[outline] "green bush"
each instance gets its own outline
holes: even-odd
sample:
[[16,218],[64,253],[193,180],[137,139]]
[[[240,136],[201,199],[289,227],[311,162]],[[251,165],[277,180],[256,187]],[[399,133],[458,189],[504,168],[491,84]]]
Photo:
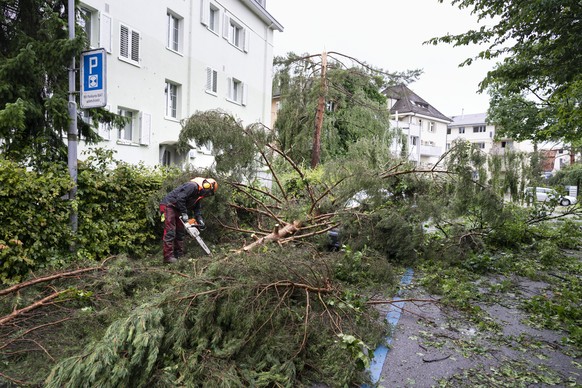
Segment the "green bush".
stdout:
[[[112,152],[98,149],[83,162],[79,162],[78,169],[77,196],[74,201],[67,200],[67,195],[73,185],[66,165],[56,163],[44,165],[40,171],[30,171],[24,166],[0,158],[0,217],[2,224],[0,231],[0,283],[18,283],[29,270],[35,268],[59,266],[76,257],[81,258],[101,259],[109,255],[124,253],[141,256],[157,244],[151,244],[159,238],[160,226],[157,208],[160,197],[166,192],[162,188],[165,182],[177,174],[175,170],[146,168],[142,165],[132,165],[116,161],[112,158]],[[76,235],[72,231],[70,217],[73,208],[78,212],[78,227]],[[75,247],[76,256],[72,254]]]
[[79,224],[77,242],[83,256],[99,259],[112,254],[123,253],[143,255],[156,237],[153,222],[160,222],[151,216],[157,210],[157,203],[150,200],[157,195],[169,170],[148,168],[142,165],[133,165],[113,160],[111,151],[96,150],[94,155],[88,157],[86,161],[80,165],[78,180],[78,196]]
[[29,171],[17,163],[0,158],[0,217],[2,225],[0,229],[0,283],[10,283],[19,282],[31,266],[43,266],[60,261],[72,242],[72,237],[69,221],[71,206],[70,202],[62,198],[73,187],[66,166],[57,164],[45,165],[42,172]]

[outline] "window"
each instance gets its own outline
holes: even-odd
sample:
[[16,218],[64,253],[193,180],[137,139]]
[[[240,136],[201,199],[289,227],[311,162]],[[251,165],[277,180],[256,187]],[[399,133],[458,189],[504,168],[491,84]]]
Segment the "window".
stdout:
[[459,134],[464,134],[465,132],[465,127],[459,127],[458,130]]
[[93,122],[92,117],[90,114],[89,110],[83,109],[82,109],[80,113],[80,114],[82,121],[90,125],[92,125]]
[[79,13],[77,18],[77,22],[84,32],[86,36],[88,45],[91,47],[95,47],[98,45],[97,36],[97,31],[94,29],[97,24],[97,14],[94,10],[81,6],[79,9]]
[[246,88],[244,84],[240,80],[233,78],[229,78],[228,83],[229,85],[228,100],[242,105],[246,105]]
[[168,11],[167,17],[168,21],[167,42],[167,48],[177,52],[181,52],[182,48],[181,38],[182,34],[182,18]]
[[248,51],[249,41],[249,34],[247,30],[239,23],[229,16],[225,14],[224,29],[223,34],[225,39],[230,43],[236,47],[246,52]]
[[217,93],[217,71],[211,68],[207,68],[206,71],[206,76],[207,80],[206,85],[206,90],[208,93],[215,94]]
[[428,132],[433,133],[435,132],[435,122],[430,121],[428,127]]
[[447,143],[446,146],[446,150],[450,150],[451,146],[451,143]]
[[451,133],[451,128],[447,128],[447,135],[450,135]]
[[239,25],[232,21],[232,18],[231,20],[229,29],[230,43],[240,48],[242,47],[242,41],[244,33],[244,30]]
[[178,116],[178,107],[179,89],[179,85],[171,82],[166,82],[165,91],[165,103],[166,101],[165,113],[166,117],[177,118]]
[[412,136],[411,139],[411,144],[414,146],[416,146],[418,142],[418,137],[414,136]]
[[212,5],[210,5],[209,8],[209,12],[208,29],[216,33],[218,33],[219,29],[219,9]]
[[172,154],[170,150],[164,149],[162,152],[161,164],[164,166],[168,166],[172,165]]
[[476,147],[480,149],[485,149],[485,143],[483,142],[478,142],[474,144],[476,145]]
[[135,123],[137,116],[137,112],[135,111],[124,108],[118,108],[118,114],[124,117],[128,120],[124,127],[118,129],[118,134],[117,139],[123,141],[129,142],[133,142],[135,138],[134,133],[135,127],[136,127]]
[[473,129],[473,133],[482,133],[486,132],[486,127],[484,126],[474,126]]
[[[201,23],[207,27],[211,31],[217,34],[219,33],[219,24],[220,12],[219,8],[208,0],[201,0]],[[226,30],[225,32],[225,38],[226,36]]]
[[140,33],[131,29],[131,28],[122,24],[120,26],[120,58],[126,60],[135,64],[139,64],[140,48]]

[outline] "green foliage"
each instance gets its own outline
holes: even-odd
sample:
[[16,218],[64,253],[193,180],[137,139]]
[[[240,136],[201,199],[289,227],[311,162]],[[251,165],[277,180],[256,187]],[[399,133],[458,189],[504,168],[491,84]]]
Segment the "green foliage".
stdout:
[[441,302],[466,310],[475,310],[478,308],[473,304],[480,294],[477,292],[476,285],[472,282],[477,278],[472,272],[462,268],[454,266],[450,266],[446,263],[440,263],[427,263],[422,266],[423,273],[420,282],[427,291],[432,294],[442,295]]
[[578,163],[563,167],[559,170],[558,170],[554,176],[550,178],[549,183],[552,186],[577,186],[579,195],[582,191],[582,164]]
[[334,268],[334,273],[336,278],[347,283],[360,286],[361,287],[372,288],[376,285],[385,288],[387,284],[395,283],[395,273],[393,264],[384,257],[380,253],[365,247],[360,251],[355,251],[348,245],[344,245],[341,254],[342,256],[338,259]]
[[229,114],[218,110],[198,111],[183,122],[183,127],[179,137],[179,148],[186,150],[190,148],[190,142],[194,141],[197,145],[204,145],[212,149],[216,164],[215,168],[218,173],[228,173],[236,177],[240,178],[242,174],[248,174],[247,179],[252,181],[256,177],[252,176],[257,166],[255,159],[258,152],[264,151],[264,145],[269,139],[269,134],[264,127],[258,124],[254,124],[244,127],[241,121]]
[[0,283],[8,283],[19,282],[32,266],[42,267],[57,264],[72,243],[73,237],[68,227],[71,204],[62,198],[73,186],[65,166],[55,164],[43,166],[44,173],[33,172],[15,163],[0,157],[0,215],[2,226],[0,230]]
[[[154,290],[154,282],[147,287],[151,294],[146,303],[111,324],[102,338],[89,344],[76,355],[63,359],[54,366],[46,382],[46,386],[201,386],[247,386],[266,387],[279,386],[294,387],[311,386],[315,383],[325,383],[331,386],[349,386],[367,381],[364,366],[368,365],[372,352],[368,350],[382,340],[386,328],[375,311],[355,289],[335,287],[336,279],[328,271],[335,257],[313,258],[312,252],[296,249],[292,251],[278,249],[244,256],[225,256],[203,261],[206,269],[196,277],[158,275],[158,280],[172,285],[162,294]],[[119,279],[127,262],[121,262],[114,268],[113,279]],[[191,263],[181,263],[180,272],[191,273]],[[127,271],[126,277],[141,276],[139,270]],[[99,292],[110,293],[111,289],[101,286]],[[329,317],[334,317],[334,323],[330,324]]]
[[389,262],[410,265],[416,261],[418,252],[422,243],[422,232],[416,220],[407,218],[402,209],[408,209],[405,204],[401,209],[396,208],[405,202],[396,202],[392,205],[389,201],[385,208],[377,209],[368,213],[359,214],[357,219],[349,213],[344,217],[340,233],[343,243],[349,245],[355,250],[365,251],[367,247],[379,253]]
[[[481,91],[489,88],[491,99],[488,120],[498,126],[499,133],[514,139],[530,139],[535,141],[558,140],[569,142],[576,146],[580,146],[582,115],[579,105],[582,100],[582,73],[579,65],[582,55],[578,42],[582,40],[582,28],[578,22],[582,7],[578,0],[554,0],[550,1],[536,0],[526,2],[499,0],[486,1],[478,0],[451,0],[452,4],[469,9],[480,19],[493,21],[490,25],[458,35],[449,35],[431,39],[428,43],[437,44],[442,42],[463,45],[484,43],[486,48],[477,55],[475,59],[503,58],[502,62],[489,72],[480,85]],[[469,58],[463,64],[471,64],[474,58]],[[556,15],[550,19],[539,15]]]
[[564,340],[569,342],[576,346],[578,349],[582,349],[582,332],[580,329],[582,326],[582,311],[580,308],[580,301],[582,297],[582,283],[579,276],[571,275],[565,275],[565,277],[558,287],[552,292],[552,296],[544,295],[537,295],[524,302],[522,307],[531,314],[530,321],[538,326],[556,330],[565,327],[569,335]]
[[369,348],[366,344],[357,338],[352,335],[342,333],[337,335],[340,338],[342,346],[351,354],[352,358],[356,360],[358,367],[362,369],[369,368],[371,362],[374,356],[373,350]]
[[[414,79],[419,75],[418,71],[391,74],[335,52],[327,53],[328,63],[324,81],[322,78],[322,63],[319,55],[307,55],[300,57],[292,53],[283,58],[275,58],[277,73],[275,77],[276,93],[280,95],[281,106],[277,114],[277,120],[274,126],[277,132],[281,148],[299,165],[311,161],[315,124],[315,117],[320,97],[323,92],[327,108],[324,115],[321,136],[321,163],[346,155],[350,147],[361,139],[392,137],[393,133],[386,131],[389,127],[389,112],[386,108],[386,97],[380,92],[391,83]],[[343,66],[351,60],[352,66]]]
[[109,327],[102,340],[86,349],[86,355],[73,357],[64,360],[54,367],[45,384],[46,387],[74,386],[79,387],[117,387],[122,386],[143,387],[148,386],[148,381],[156,363],[165,331],[162,325],[162,320],[164,316],[163,310],[152,305],[144,305],[132,313],[129,317],[118,320]]
[[[161,191],[164,180],[170,180],[175,171],[160,169],[149,169],[141,165],[132,165],[114,160],[111,152],[98,149],[79,165],[77,198],[74,202],[65,199],[72,185],[66,166],[56,163],[42,164],[42,172],[28,170],[16,163],[0,158],[0,214],[3,226],[0,230],[0,283],[9,283],[21,281],[30,268],[57,267],[71,259],[71,247],[75,245],[77,258],[102,259],[109,255],[128,253],[142,256],[152,249],[152,243],[160,238],[158,206],[159,200],[167,191]],[[72,234],[70,223],[71,210],[73,205],[78,212],[78,229],[76,235]]]
[[164,180],[169,172],[163,169],[149,169],[142,165],[134,165],[114,160],[110,151],[96,149],[93,154],[87,157],[86,162],[80,165],[78,177],[78,197],[79,223],[77,243],[83,255],[94,258],[103,258],[110,254],[125,253],[144,255],[156,238],[152,222],[159,223],[159,218],[148,217],[152,210],[157,213],[158,203],[152,204],[151,199],[157,195]]
[[503,248],[518,248],[524,244],[528,244],[532,242],[533,238],[532,230],[528,223],[530,213],[525,209],[516,205],[506,204],[503,208],[500,220],[486,237],[487,243],[494,247]]

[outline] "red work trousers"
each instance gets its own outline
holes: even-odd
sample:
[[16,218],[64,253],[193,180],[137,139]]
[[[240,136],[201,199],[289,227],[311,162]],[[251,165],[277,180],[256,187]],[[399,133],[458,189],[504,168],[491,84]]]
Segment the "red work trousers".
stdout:
[[167,260],[173,257],[178,258],[183,255],[184,247],[185,227],[180,219],[181,213],[176,208],[170,205],[160,205],[160,211],[164,213],[165,217],[164,223],[163,246],[163,252],[164,260]]

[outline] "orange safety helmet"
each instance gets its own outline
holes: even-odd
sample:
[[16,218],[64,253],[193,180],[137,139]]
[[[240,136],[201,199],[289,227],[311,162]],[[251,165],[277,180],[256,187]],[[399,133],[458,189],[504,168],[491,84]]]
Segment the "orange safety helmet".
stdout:
[[209,195],[214,195],[218,188],[218,184],[217,183],[214,179],[210,178],[207,178],[197,177],[191,180],[191,181],[197,184],[203,190],[204,194]]

